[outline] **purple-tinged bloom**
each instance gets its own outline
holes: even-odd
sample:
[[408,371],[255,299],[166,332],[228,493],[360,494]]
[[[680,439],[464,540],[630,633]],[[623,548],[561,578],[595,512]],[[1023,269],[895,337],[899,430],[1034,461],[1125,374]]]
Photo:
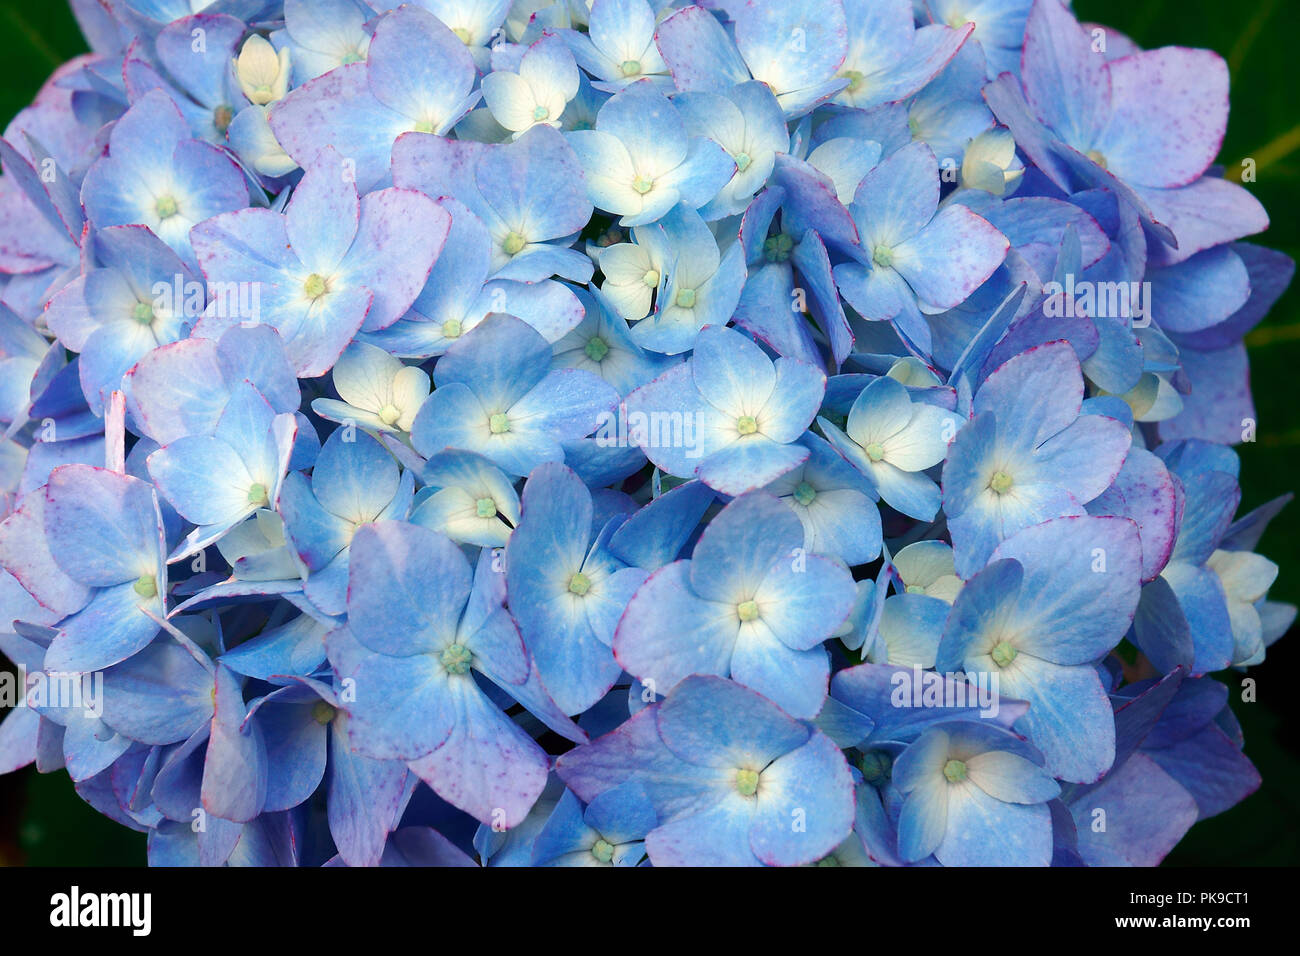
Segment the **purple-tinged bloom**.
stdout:
[[687,6],[660,24],[656,41],[679,89],[685,91],[724,89],[752,78],[764,83],[774,92],[787,118],[800,117],[844,88],[849,81],[840,74],[848,49],[848,28],[844,5],[838,0],[811,0],[801,3],[746,3],[733,9],[734,35],[728,33],[711,12],[700,6]]
[[429,12],[416,6],[405,5],[380,19],[363,62],[347,63],[299,87],[272,108],[268,119],[277,139],[300,166],[310,167],[322,152],[332,147],[353,163],[357,188],[367,191],[390,180],[389,161],[394,141],[404,132],[415,131],[442,135],[451,130],[481,95],[473,89],[476,71],[472,56],[458,37]]
[[511,609],[543,683],[555,702],[567,715],[585,711],[608,692],[622,671],[611,650],[616,626],[632,595],[646,579],[646,570],[627,566],[609,552],[609,539],[622,519],[612,518],[602,527],[596,523],[592,495],[570,469],[555,463],[541,465],[531,473],[521,498],[521,519],[510,537],[505,553],[507,590]]
[[834,267],[835,280],[846,300],[868,321],[892,320],[899,333],[923,352],[929,352],[931,335],[924,314],[951,309],[962,303],[1002,264],[1010,243],[989,222],[957,203],[938,207],[939,187],[938,163],[930,148],[921,143],[906,146],[882,162],[861,180],[850,208],[862,243],[854,252],[855,260]]
[[1083,383],[1075,354],[1066,342],[1037,346],[1007,361],[987,378],[974,398],[974,419],[958,433],[951,446],[943,474],[944,506],[952,535],[958,574],[968,576],[983,565],[1000,541],[1026,527],[1057,516],[1085,514],[1084,505],[1105,491],[1119,472],[1132,441],[1125,424],[1099,414],[1081,414]]
[[598,90],[614,93],[644,78],[666,92],[671,92],[673,85],[668,69],[655,44],[655,10],[647,0],[592,0],[587,33],[570,30],[562,34],[578,64],[595,79],[593,86]]
[[196,526],[168,559],[174,561],[204,549],[258,510],[277,503],[292,451],[297,428],[293,415],[276,412],[256,388],[247,382],[237,387],[211,435],[188,435],[164,445],[148,457],[149,474],[164,498],[187,520]]
[[769,697],[790,714],[808,720],[816,715],[825,699],[830,665],[822,644],[848,616],[857,591],[848,570],[830,558],[806,552],[803,526],[788,506],[764,492],[752,492],[734,500],[709,523],[688,560],[675,561],[652,574],[631,599],[614,635],[614,650],[621,665],[657,694],[672,694],[674,687],[691,673],[725,675]]
[[609,99],[600,109],[595,128],[566,134],[583,167],[589,198],[596,207],[621,217],[619,223],[627,228],[658,221],[681,202],[694,211],[710,204],[736,173],[738,165],[715,140],[688,131],[685,121],[670,100],[647,84],[633,86]]
[[[297,375],[313,378],[327,372],[359,329],[384,329],[403,315],[420,292],[445,241],[450,224],[448,215],[425,195],[410,189],[388,188],[359,197],[356,184],[347,179],[341,158],[330,150],[320,154],[297,187],[284,213],[254,207],[211,219],[194,229],[192,241],[210,283],[255,282],[265,319],[279,331]],[[221,328],[242,317],[213,315],[208,321]]]
[[698,477],[715,490],[734,496],[768,484],[807,461],[810,449],[795,442],[807,431],[824,395],[825,377],[819,369],[790,358],[770,359],[760,346],[738,331],[718,325],[705,327],[696,338],[691,359],[630,394],[624,404],[631,439],[664,471],[682,478]]
[[945,24],[933,24],[915,28],[912,0],[843,0],[848,32],[847,53],[837,74],[849,83],[835,95],[833,102],[864,110],[905,99],[925,87],[950,61],[974,28],[963,24],[956,30]]
[[542,462],[563,460],[562,441],[589,436],[604,415],[611,413],[619,398],[612,387],[589,372],[573,369],[552,369],[552,348],[532,327],[508,315],[493,315],[456,342],[439,361],[434,371],[435,390],[421,408],[411,427],[412,444],[422,455],[431,456],[450,447],[481,453],[511,475],[524,476]]
[[657,816],[644,791],[636,782],[631,781],[597,795],[585,809],[572,791],[566,790],[534,841],[532,861],[533,866],[623,867],[639,865],[645,857],[645,837],[657,825]]
[[833,447],[867,478],[883,500],[901,513],[920,520],[932,520],[938,511],[940,501],[939,488],[924,472],[944,459],[950,441],[958,426],[954,413],[923,401],[913,401],[906,386],[886,375],[877,378],[860,393],[850,409],[843,432],[826,418],[820,418],[817,423]]
[[587,199],[581,163],[561,133],[545,126],[532,129],[510,144],[486,144],[426,135],[405,135],[393,146],[392,164],[394,183],[437,197],[450,196],[473,212],[485,225],[491,238],[490,275],[498,278],[535,283],[555,275],[585,284],[594,271],[589,258],[567,246],[587,224],[591,214],[591,202]]
[[1052,826],[1047,802],[1060,794],[1060,787],[1043,768],[1041,756],[1014,734],[996,727],[956,720],[931,727],[893,762],[892,782],[906,796],[899,819],[899,853],[906,862],[916,862],[932,854],[945,866],[994,865],[1047,866],[1052,855]]
[[58,632],[45,655],[44,667],[53,671],[89,672],[123,661],[150,643],[159,631],[158,621],[165,613],[167,586],[165,534],[155,491],[139,479],[84,465],[70,465],[54,470],[45,491],[44,521],[45,547],[64,575],[90,592],[84,606],[58,624]]
[[243,173],[224,153],[210,144],[191,138],[190,126],[164,92],[154,90],[138,100],[114,126],[109,138],[108,155],[97,160],[87,173],[82,186],[82,203],[94,228],[134,224],[145,225],[188,263],[196,261],[190,243],[190,229],[197,223],[217,215],[246,208],[249,196]]
[[1043,754],[1052,777],[1092,783],[1110,767],[1115,753],[1114,728],[1107,699],[1095,663],[1119,643],[1131,624],[1139,597],[1141,552],[1136,525],[1123,517],[1054,517],[1009,537],[992,553],[990,565],[968,580],[955,601],[940,644],[936,666],[940,671],[997,674],[1002,693],[1030,702],[1030,710],[1016,725]]
[[102,415],[109,393],[121,388],[123,375],[151,350],[182,338],[201,313],[206,295],[200,290],[193,312],[186,301],[176,301],[176,290],[194,289],[198,280],[174,252],[142,224],[104,228],[95,235],[94,243],[100,267],[90,269],[51,299],[45,322],[65,347],[79,354],[78,369],[83,392],[91,411]]
[[505,576],[492,568],[491,552],[484,550],[476,573],[452,541],[425,528],[391,521],[364,526],[353,540],[348,595],[348,624],[326,638],[336,681],[352,680],[356,698],[343,704],[350,717],[350,737],[356,752],[377,759],[402,759],[444,799],[483,822],[514,826],[523,819],[545,786],[549,760],[539,746],[495,704],[474,679],[475,670],[508,693],[529,681],[529,661],[516,628],[504,606]]
[[667,701],[648,707],[614,731],[561,757],[556,768],[570,789],[589,804],[613,788],[635,782],[647,796],[661,822],[645,838],[646,851],[655,866],[791,866],[812,863],[831,853],[853,828],[853,779],[843,756],[825,734],[787,715],[778,706],[751,690],[717,677],[695,675],[685,679]]

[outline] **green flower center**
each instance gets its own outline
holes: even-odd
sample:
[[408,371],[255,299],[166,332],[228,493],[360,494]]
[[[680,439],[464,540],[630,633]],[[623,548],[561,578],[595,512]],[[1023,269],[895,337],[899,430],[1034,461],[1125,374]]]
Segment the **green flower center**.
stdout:
[[1108,169],[1108,164],[1105,155],[1096,150],[1089,150],[1086,154],[1086,156],[1103,169]]
[[752,161],[751,157],[745,152],[740,152],[733,157],[736,164],[738,172],[743,172],[751,165]]
[[1004,668],[1008,666],[1015,660],[1018,655],[1017,650],[1005,640],[995,645],[990,654],[994,662],[1000,667]]
[[336,714],[336,709],[327,702],[323,700],[319,700],[313,705],[312,712],[313,719],[320,725],[326,725],[332,722]]
[[893,258],[893,251],[891,247],[882,244],[876,246],[873,250],[873,261],[882,268],[888,268],[892,266]]
[[169,195],[165,195],[157,198],[155,204],[155,211],[160,220],[165,220],[177,214],[178,210],[178,206],[175,198]]
[[145,574],[140,576],[133,585],[133,591],[142,598],[149,599],[157,596],[158,591],[156,578],[153,575]]
[[807,507],[815,500],[817,492],[813,486],[806,481],[801,481],[794,490],[793,495],[794,499],[801,505]]
[[591,582],[590,578],[580,571],[574,573],[570,578],[567,586],[570,593],[579,596],[583,596],[587,594],[591,587]]
[[620,65],[620,72],[625,77],[629,77],[634,76],[640,73],[642,68],[641,63],[637,60],[633,60],[629,59],[624,61]]
[[736,771],[735,784],[737,792],[746,797],[754,796],[757,792],[759,781],[759,772],[748,769],[740,769]]
[[132,313],[133,319],[142,325],[147,325],[151,324],[155,317],[152,305],[145,302],[138,302],[134,307]]
[[224,134],[228,129],[233,119],[234,115],[232,108],[227,105],[220,105],[213,112],[213,121],[215,129],[219,132]]
[[651,269],[644,273],[642,280],[646,286],[653,289],[658,287],[660,280],[660,274],[657,270]]
[[448,673],[459,676],[467,674],[470,670],[473,658],[472,652],[462,644],[454,643],[447,646],[440,655],[440,662]]
[[262,483],[254,483],[249,487],[247,495],[247,500],[249,504],[258,506],[265,505],[268,501],[268,490]]
[[850,80],[846,90],[851,93],[855,93],[860,89],[864,77],[860,71],[852,70],[845,70],[840,75]]
[[863,756],[859,766],[865,781],[873,785],[879,784],[890,776],[892,769],[892,759],[887,752],[876,750],[866,752]]
[[644,195],[651,191],[654,187],[654,181],[643,176],[638,175],[633,181],[632,188],[639,194]]
[[444,337],[449,338],[457,338],[461,335],[463,330],[461,321],[457,319],[447,319],[442,323],[441,330]]
[[882,460],[884,456],[884,450],[882,444],[878,442],[872,442],[865,446],[864,450],[869,460],[873,462],[878,462]]
[[341,60],[341,65],[347,65],[353,63],[359,62],[364,59],[364,55],[358,51],[354,50],[344,55]]
[[597,840],[592,847],[590,852],[596,859],[602,863],[610,863],[614,854],[614,846],[603,838]]
[[795,244],[793,236],[785,233],[781,233],[767,238],[764,243],[764,255],[770,262],[782,262],[788,260]]
[[401,411],[391,404],[385,404],[378,413],[378,416],[385,425],[393,425],[401,418]]
[[547,119],[549,115],[549,110],[543,106],[538,106],[533,109],[532,116],[534,121],[542,121]]
[[751,599],[740,603],[737,607],[737,615],[741,622],[749,622],[755,620],[759,617],[759,610],[757,602]]
[[926,592],[925,587],[918,585],[906,585],[905,590],[906,593],[919,594],[925,594]]
[[675,298],[675,304],[682,308],[690,309],[694,307],[697,300],[695,289],[681,289],[677,291]]
[[816,867],[839,867],[840,863],[836,857],[828,855],[817,862]]
[[967,769],[966,764],[962,761],[954,759],[950,759],[945,764],[943,768],[943,776],[951,783],[959,783],[966,779],[967,773]]
[[595,362],[599,362],[603,360],[610,350],[606,342],[598,337],[592,337],[586,344],[584,351],[588,358]]
[[499,435],[510,432],[510,423],[508,417],[503,413],[495,413],[490,416],[489,423],[490,433]]
[[511,231],[505,238],[502,243],[502,249],[509,255],[513,256],[520,252],[526,244],[526,239],[517,232]]
[[303,285],[304,293],[308,298],[314,300],[318,299],[327,292],[328,286],[325,278],[315,272],[308,276]]
[[753,416],[745,415],[740,417],[736,421],[736,428],[739,434],[744,435],[749,435],[754,434],[757,430],[757,424],[756,420]]
[[468,46],[472,45],[473,41],[471,34],[465,27],[455,27],[452,31],[461,41],[464,45]]
[[487,519],[494,518],[497,514],[497,508],[493,499],[489,497],[478,498],[475,503],[476,515],[478,518]]
[[992,475],[988,486],[996,493],[1000,495],[1007,493],[1013,486],[1014,482],[1011,476],[1003,471],[999,470]]

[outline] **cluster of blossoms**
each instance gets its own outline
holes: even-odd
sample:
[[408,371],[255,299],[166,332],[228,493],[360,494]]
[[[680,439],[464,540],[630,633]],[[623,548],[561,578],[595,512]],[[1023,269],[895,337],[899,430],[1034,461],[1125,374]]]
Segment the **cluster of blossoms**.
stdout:
[[1144,51],[1116,32],[1079,24],[1064,0],[419,0],[390,9],[382,0],[72,0],[93,52],[62,66],[0,140],[0,568],[0,648],[23,677],[0,732],[0,769],[66,770],[89,805],[147,836],[154,865],[1062,865],[1158,863],[1193,823],[1231,807],[1259,785],[1216,671],[1256,665],[1296,612],[1265,597],[1277,568],[1253,549],[1280,501],[1239,517],[1237,443],[1254,435],[1244,338],[1292,278],[1287,257],[1241,240],[1268,226],[1261,205],[1213,166],[1228,119],[1228,69],[1214,53],[1173,47]]

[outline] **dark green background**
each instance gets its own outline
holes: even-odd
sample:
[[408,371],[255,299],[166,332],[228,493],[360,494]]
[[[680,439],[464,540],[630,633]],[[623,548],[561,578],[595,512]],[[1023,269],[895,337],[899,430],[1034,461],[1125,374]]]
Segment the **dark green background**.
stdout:
[[[1228,59],[1233,83],[1231,120],[1220,161],[1233,170],[1248,156],[1257,162],[1257,182],[1249,185],[1271,214],[1273,225],[1260,241],[1300,258],[1300,231],[1297,226],[1297,188],[1300,184],[1300,110],[1296,106],[1296,38],[1300,33],[1300,2],[1285,0],[1075,0],[1080,17],[1122,30],[1146,48],[1172,44],[1213,48]],[[1233,703],[1245,730],[1246,749],[1265,779],[1262,789],[1233,810],[1196,826],[1168,859],[1168,865],[1294,865],[1300,858],[1300,696],[1290,683],[1300,661],[1300,635],[1290,634],[1272,649],[1265,664],[1251,671],[1258,683],[1258,704]],[[0,864],[74,865],[143,864],[144,838],[104,819],[77,798],[65,774],[38,775],[29,770],[0,780]],[[1263,325],[1248,337],[1259,424],[1258,442],[1241,446],[1245,509],[1300,486],[1292,466],[1300,440],[1300,417],[1294,413],[1300,376],[1300,294],[1294,285]],[[0,116],[5,122],[29,101],[54,66],[85,49],[71,14],[59,0],[0,0]],[[1300,603],[1300,506],[1294,505],[1277,518],[1262,543],[1263,552],[1282,566],[1272,598]]]

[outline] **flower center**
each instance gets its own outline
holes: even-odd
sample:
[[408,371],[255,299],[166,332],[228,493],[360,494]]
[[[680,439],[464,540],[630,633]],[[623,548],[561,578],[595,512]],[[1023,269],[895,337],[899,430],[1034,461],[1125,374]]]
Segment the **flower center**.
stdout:
[[755,795],[757,791],[759,782],[759,772],[748,769],[740,769],[736,771],[735,783],[736,791],[743,796],[750,797]]
[[660,281],[660,274],[657,270],[651,269],[644,273],[642,280],[645,285],[650,288],[657,288]]
[[675,304],[682,308],[690,309],[694,307],[696,303],[696,290],[692,289],[679,289],[676,294],[675,299]]
[[754,434],[757,430],[757,424],[756,419],[752,416],[746,415],[738,418],[736,422],[736,428],[740,435],[749,435]]
[[747,152],[740,152],[733,157],[737,167],[738,172],[743,172],[752,164],[752,159]]
[[1096,150],[1089,150],[1086,154],[1086,156],[1103,169],[1108,169],[1108,164],[1105,155]]
[[323,700],[319,700],[313,705],[312,712],[312,716],[315,721],[322,726],[330,723],[334,719],[336,712],[335,708],[327,702]]
[[1005,494],[1012,488],[1014,483],[1012,477],[1004,471],[999,470],[994,473],[989,482],[989,487],[996,493],[1000,495]]
[[993,660],[999,667],[1004,668],[1008,666],[1015,660],[1018,655],[1017,650],[1005,640],[995,645],[990,654]]
[[380,410],[378,414],[381,421],[386,425],[393,425],[400,419],[401,415],[400,410],[390,404],[386,404]]
[[856,93],[861,87],[864,76],[860,71],[852,70],[845,70],[840,75],[850,80],[846,90],[851,93]]
[[462,333],[462,324],[460,320],[456,319],[447,319],[442,323],[441,330],[444,337],[449,338],[458,338]]
[[864,754],[859,766],[865,781],[873,785],[879,784],[890,776],[892,769],[892,759],[886,751],[873,750]]
[[304,293],[310,300],[317,300],[328,291],[328,285],[324,277],[316,273],[313,273],[308,276],[303,285]]
[[614,852],[614,846],[602,838],[597,840],[591,849],[591,853],[600,863],[611,863]]
[[817,862],[816,867],[839,867],[840,864],[837,858],[832,855],[828,855]]
[[447,646],[440,655],[440,661],[448,673],[459,676],[467,674],[470,670],[473,658],[472,652],[462,644],[454,643]]
[[250,505],[260,506],[265,505],[268,501],[268,492],[266,487],[260,483],[254,483],[249,487],[247,495],[247,500]]
[[806,507],[810,505],[816,498],[816,491],[812,485],[806,481],[801,481],[793,492],[793,496],[798,503]]
[[591,585],[590,578],[580,571],[574,573],[570,578],[567,586],[570,593],[579,596],[584,596],[589,592]]
[[737,607],[737,615],[741,622],[749,622],[755,620],[759,617],[759,610],[757,602],[751,599],[740,603]]
[[151,324],[155,317],[152,305],[145,302],[138,302],[134,307],[132,313],[133,319],[142,325],[147,325]]
[[155,211],[160,220],[165,220],[177,214],[178,210],[178,205],[174,197],[167,195],[157,197],[155,204]]
[[233,119],[234,114],[232,108],[227,105],[221,105],[213,110],[213,121],[215,129],[219,132],[224,134],[228,129]]
[[510,432],[510,423],[507,415],[503,413],[495,413],[490,416],[489,421],[489,428],[491,433],[499,435]]
[[156,579],[153,575],[145,574],[140,576],[133,585],[133,591],[142,598],[150,599],[156,596],[158,592]]
[[620,65],[620,72],[625,77],[629,77],[634,76],[640,73],[642,68],[641,63],[637,60],[633,60],[629,59],[624,61]]
[[341,60],[341,65],[346,65],[358,62],[364,59],[363,54],[355,50],[345,54]]
[[477,517],[485,519],[494,518],[497,514],[497,510],[494,499],[487,497],[476,499],[475,505]]
[[924,587],[919,585],[906,585],[905,590],[906,593],[919,594],[925,594],[926,592]]
[[888,268],[892,265],[893,259],[893,250],[888,246],[882,244],[876,246],[873,251],[873,261],[882,268]]
[[651,191],[654,187],[654,180],[639,175],[633,180],[632,187],[638,194],[644,195]]
[[869,460],[873,462],[878,462],[882,460],[884,456],[884,450],[882,444],[878,442],[872,442],[865,446],[864,450]]
[[546,120],[549,115],[549,110],[543,106],[536,106],[532,113],[533,120],[538,122]]
[[966,764],[960,760],[950,759],[945,764],[943,768],[944,777],[951,783],[959,783],[966,779],[967,773]]
[[509,255],[513,256],[520,252],[526,244],[526,239],[517,232],[511,231],[505,238],[502,243],[502,249]]
[[766,239],[764,243],[764,253],[769,262],[781,262],[789,260],[794,244],[794,238],[788,234],[782,233]]
[[598,337],[593,337],[587,343],[584,350],[589,359],[595,362],[601,362],[609,352],[609,347],[605,341]]
[[473,45],[473,40],[469,31],[463,27],[455,27],[452,31],[461,41],[464,45],[469,46]]

